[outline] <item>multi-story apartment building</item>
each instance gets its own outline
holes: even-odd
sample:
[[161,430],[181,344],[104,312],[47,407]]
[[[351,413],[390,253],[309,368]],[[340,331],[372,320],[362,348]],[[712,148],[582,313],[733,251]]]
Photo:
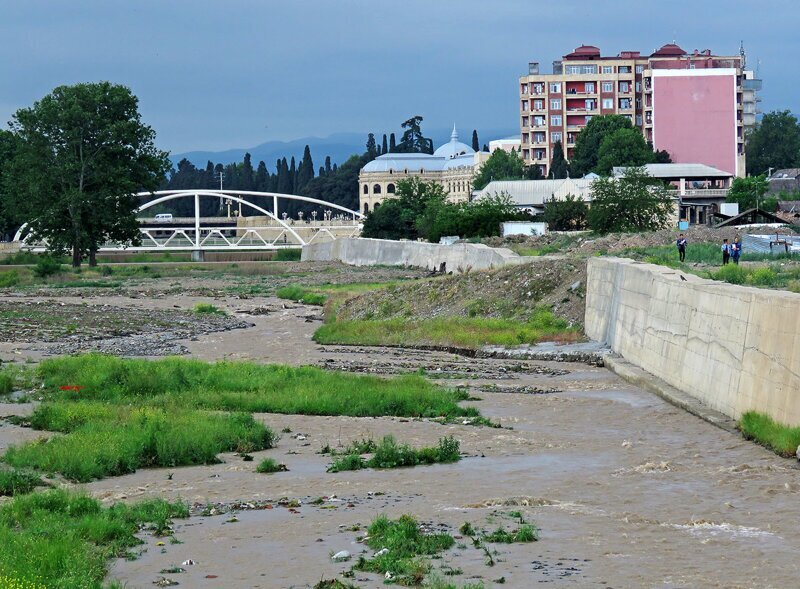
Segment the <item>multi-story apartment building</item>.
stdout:
[[626,116],[657,149],[666,149],[676,163],[703,163],[737,175],[744,175],[744,140],[747,129],[755,124],[757,91],[761,87],[751,71],[745,71],[745,54],[723,57],[712,55],[710,50],[687,52],[674,44],[666,44],[648,57],[637,51],[624,51],[613,57],[603,57],[597,47],[584,45],[553,63],[553,74],[540,74],[538,61],[529,63],[529,73],[519,79],[521,140],[522,156],[528,165],[539,165],[545,175],[549,172],[554,143],[561,141],[568,160],[572,155],[577,135],[593,116],[615,114]]

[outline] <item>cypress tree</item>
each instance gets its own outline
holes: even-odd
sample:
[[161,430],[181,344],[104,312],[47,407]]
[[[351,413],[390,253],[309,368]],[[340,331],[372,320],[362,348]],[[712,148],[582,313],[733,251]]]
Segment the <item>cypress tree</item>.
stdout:
[[381,150],[382,154],[390,153],[389,152],[389,151],[387,143],[387,136],[384,132],[382,139],[382,143]]
[[373,133],[368,133],[368,139],[366,145],[366,153],[370,160],[375,159],[378,155],[377,151],[377,147],[374,135]]
[[269,175],[267,171],[265,163],[263,161],[259,161],[259,163],[255,175],[254,187],[256,191],[263,192],[267,192],[267,187]]
[[215,188],[214,173],[214,164],[209,160],[206,167],[204,181],[200,186],[204,186],[207,188],[211,189]]
[[562,145],[560,141],[558,141],[554,144],[553,151],[553,155],[551,163],[550,172],[549,176],[554,179],[563,179],[567,177],[568,165],[565,159]]
[[291,162],[289,168],[288,175],[290,183],[290,194],[296,194],[297,178],[297,171],[296,164],[294,156],[291,156]]
[[318,177],[325,177],[325,168],[322,166],[319,167]]
[[489,152],[489,149],[487,144],[484,144],[483,147],[483,151],[488,152]]
[[473,130],[472,137],[472,149],[476,152],[480,151],[480,146],[478,138],[477,130]]
[[330,156],[326,156],[325,163],[325,175],[328,176],[332,173],[331,163],[331,159]]
[[305,187],[307,186],[308,182],[314,178],[314,167],[312,158],[310,153],[310,149],[308,145],[306,145],[304,151],[303,157],[298,168],[296,187],[296,194],[304,194]]
[[254,171],[252,165],[250,153],[245,153],[243,162],[239,174],[239,180],[237,188],[243,190],[252,191],[254,184]]
[[290,194],[292,190],[292,181],[288,165],[285,157],[278,161],[277,186],[277,192],[284,194]]
[[392,153],[396,152],[396,145],[395,134],[391,132],[390,136],[389,145],[389,152]]

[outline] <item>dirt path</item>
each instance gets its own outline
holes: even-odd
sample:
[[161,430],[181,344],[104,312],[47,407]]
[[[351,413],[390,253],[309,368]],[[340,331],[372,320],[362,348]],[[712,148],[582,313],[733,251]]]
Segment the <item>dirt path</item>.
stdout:
[[[459,585],[482,580],[488,586],[529,588],[540,583],[579,587],[792,587],[800,577],[796,523],[800,518],[800,473],[792,463],[694,417],[626,383],[605,369],[575,364],[465,358],[440,352],[316,346],[310,338],[319,323],[319,310],[266,298],[238,299],[231,297],[214,301],[254,327],[204,334],[181,342],[192,356],[211,360],[229,358],[326,366],[386,374],[423,368],[446,385],[467,385],[482,413],[506,426],[500,429],[417,420],[266,415],[257,416],[278,432],[287,428],[275,449],[257,453],[252,463],[230,454],[215,466],[147,470],[83,486],[103,500],[133,500],[144,497],[182,498],[195,505],[192,517],[175,522],[177,544],[148,537],[139,559],[114,561],[110,576],[133,588],[151,587],[154,580],[165,575],[186,587],[241,588],[310,587],[349,568],[350,563],[332,564],[329,554],[345,549],[357,556],[366,548],[355,539],[379,512],[394,517],[408,513],[433,524],[447,526],[454,535],[465,520],[487,529],[515,526],[507,512],[518,511],[541,528],[541,541],[530,544],[493,545],[495,565],[487,566],[484,553],[463,538],[434,565],[463,571],[449,580]],[[378,438],[389,433],[412,445],[433,444],[446,434],[459,438],[464,457],[456,464],[387,471],[325,472],[331,459],[317,452],[326,444],[337,448],[362,437]],[[162,299],[101,298],[108,304],[190,308],[198,297],[176,296]],[[254,467],[267,455],[288,466],[289,472],[257,475]],[[30,438],[30,430],[0,426],[0,446]],[[360,587],[383,587],[382,578],[359,573],[351,581]],[[191,559],[196,562],[184,573],[160,575],[160,571]],[[280,498],[300,499],[300,507],[281,506]]]

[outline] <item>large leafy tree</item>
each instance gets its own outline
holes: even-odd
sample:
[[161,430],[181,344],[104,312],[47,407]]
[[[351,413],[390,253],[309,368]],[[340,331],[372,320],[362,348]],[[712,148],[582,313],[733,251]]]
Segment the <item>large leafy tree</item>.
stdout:
[[[13,159],[16,148],[16,137],[9,131],[0,130],[0,239],[10,238],[22,222],[21,218],[15,204],[4,191],[5,182],[4,181],[5,168],[9,165]],[[10,188],[10,182],[8,186]]]
[[544,220],[547,224],[550,231],[563,231],[580,230],[586,227],[588,211],[588,206],[582,199],[578,198],[571,194],[567,194],[563,200],[557,200],[553,198],[545,203],[544,216]]
[[36,239],[46,239],[50,249],[59,252],[72,251],[72,266],[80,266],[84,254],[89,254],[91,264],[98,247],[106,241],[135,242],[140,238],[134,210],[140,205],[136,192],[156,190],[170,166],[167,153],[155,148],[155,131],[142,122],[138,107],[138,100],[127,87],[101,82],[58,87],[31,107],[16,111],[10,126],[17,139],[17,149],[5,175],[6,190],[13,205],[25,214],[31,235]]
[[592,201],[588,216],[589,227],[593,230],[601,233],[618,232],[653,231],[667,227],[671,217],[674,213],[675,205],[664,187],[647,174],[643,168],[629,167],[621,178],[600,178],[592,183]]
[[424,137],[421,130],[422,116],[417,115],[403,122],[401,126],[404,130],[401,140],[393,151],[390,145],[390,151],[409,153],[424,153],[433,154],[433,143],[431,139]]
[[[768,183],[764,175],[743,178],[735,178],[729,190],[725,202],[738,203],[740,212],[758,207],[762,205],[764,201],[764,196],[768,190]],[[770,208],[774,210],[775,206],[773,202]]]
[[598,154],[603,139],[618,129],[633,129],[632,123],[628,117],[620,115],[602,115],[592,117],[585,127],[577,135],[572,157],[570,163],[570,176],[575,177],[581,177],[593,171],[598,164]]
[[594,170],[598,175],[609,175],[615,166],[638,167],[655,161],[655,154],[638,129],[630,128],[622,128],[605,135],[600,144],[597,154],[597,163]]
[[769,168],[780,169],[785,168],[800,167],[800,125],[797,118],[789,110],[775,111],[765,114],[756,128],[748,135],[745,148],[747,173],[751,175],[765,174]]
[[515,150],[509,152],[502,149],[496,149],[480,167],[473,182],[474,189],[479,190],[483,188],[494,180],[510,180],[523,179],[526,174],[525,166],[523,160]]
[[553,147],[553,154],[550,171],[550,177],[554,179],[562,179],[567,178],[568,172],[568,165],[564,155],[563,147],[561,141],[557,141]]

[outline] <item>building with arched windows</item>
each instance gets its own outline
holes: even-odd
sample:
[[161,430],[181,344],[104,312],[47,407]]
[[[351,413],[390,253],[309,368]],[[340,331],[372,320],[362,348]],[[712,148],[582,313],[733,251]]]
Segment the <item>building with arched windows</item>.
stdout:
[[395,196],[398,182],[415,176],[424,181],[434,181],[443,186],[450,202],[461,202],[469,200],[472,190],[472,181],[479,167],[490,155],[486,152],[476,152],[469,146],[459,141],[457,132],[454,126],[450,142],[439,147],[433,154],[415,153],[389,153],[380,156],[362,168],[359,175],[359,196],[360,210],[366,214],[379,206],[384,200]]

